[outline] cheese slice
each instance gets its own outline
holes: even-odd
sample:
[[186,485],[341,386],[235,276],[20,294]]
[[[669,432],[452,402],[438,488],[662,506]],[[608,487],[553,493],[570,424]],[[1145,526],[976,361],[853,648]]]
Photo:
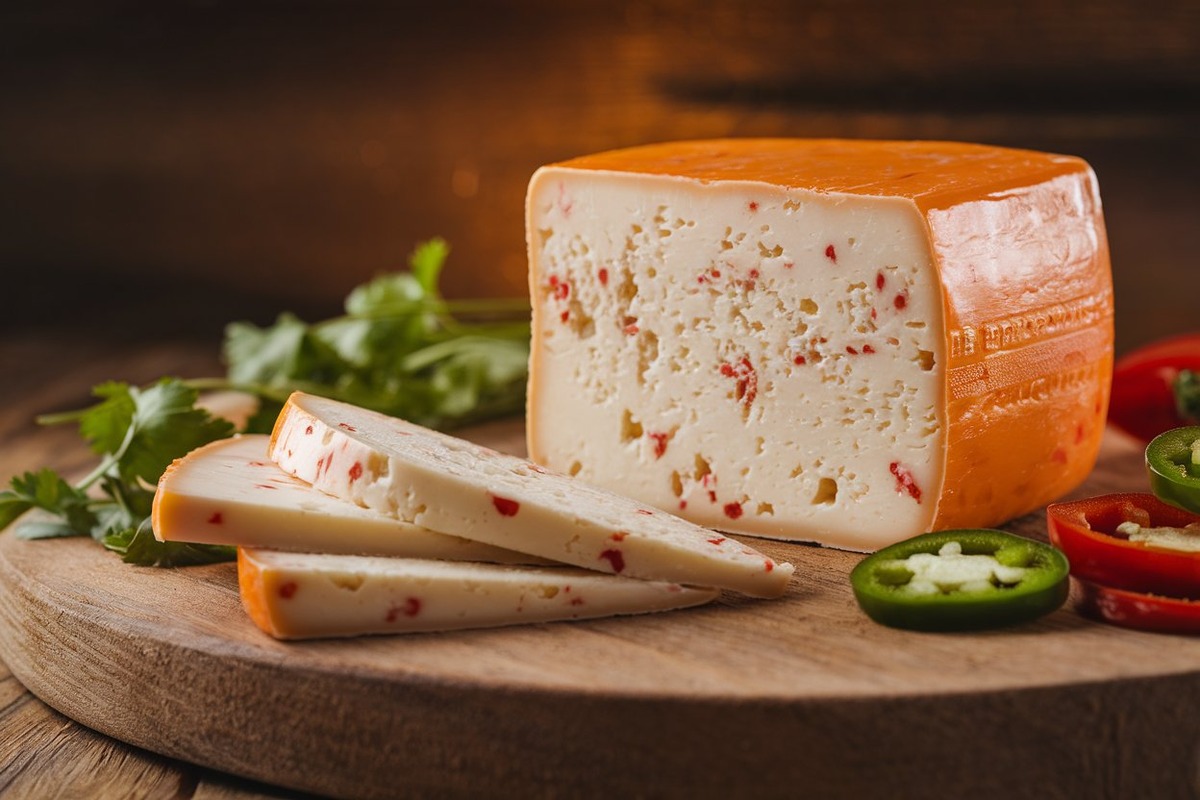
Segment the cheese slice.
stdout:
[[708,527],[868,551],[928,530],[994,525],[1043,505],[1079,485],[1094,464],[1104,426],[1112,363],[1113,311],[1109,256],[1096,181],[1088,165],[1077,158],[957,143],[818,140],[727,140],[660,144],[594,155],[542,168],[532,178],[526,202],[533,328],[527,425],[529,452],[535,462],[679,514]]
[[719,595],[719,590],[682,586],[676,583],[635,580],[569,567],[522,567],[398,558],[293,553],[241,548],[238,559],[240,594],[249,616],[266,634],[286,639],[462,629],[654,612],[705,604]]
[[627,498],[546,470],[529,462],[387,416],[317,396],[295,392],[280,413],[271,440],[270,457],[287,472],[335,496],[424,527],[590,569],[631,577],[722,587],[758,596],[782,595],[793,570],[748,546]]
[[330,496],[280,470],[267,456],[269,436],[249,435],[212,442],[171,463],[159,481],[152,508],[152,529],[159,540],[258,547],[317,552],[514,563],[542,562],[536,557],[429,530]]

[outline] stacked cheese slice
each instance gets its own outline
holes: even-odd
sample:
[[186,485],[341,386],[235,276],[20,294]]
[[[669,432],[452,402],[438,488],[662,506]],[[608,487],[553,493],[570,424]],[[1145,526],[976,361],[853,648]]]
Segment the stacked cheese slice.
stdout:
[[159,539],[239,546],[240,595],[252,619],[271,636],[286,638],[455,629],[648,612],[698,605],[714,599],[723,588],[767,598],[784,592],[793,569],[733,540],[626,498],[547,471],[531,463],[386,416],[299,392],[288,401],[272,437],[245,436],[213,443],[174,463],[162,477],[155,498],[152,525]]

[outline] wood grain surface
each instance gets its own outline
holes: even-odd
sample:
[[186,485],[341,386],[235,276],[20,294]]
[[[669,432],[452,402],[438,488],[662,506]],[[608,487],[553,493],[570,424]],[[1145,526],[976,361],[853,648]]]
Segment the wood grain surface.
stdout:
[[[760,601],[730,594],[711,607],[644,617],[458,633],[285,644],[262,635],[241,612],[232,564],[169,571],[129,567],[86,540],[30,542],[0,536],[0,652],[15,677],[50,706],[133,749],[80,729],[24,694],[4,675],[4,780],[36,797],[44,770],[25,768],[16,738],[35,743],[30,758],[49,758],[56,725],[83,765],[127,758],[129,765],[108,772],[95,796],[157,796],[155,787],[184,786],[184,796],[210,784],[254,796],[265,789],[230,784],[218,773],[192,771],[181,761],[297,790],[342,797],[449,796],[773,796],[860,797],[884,785],[903,797],[1010,796],[1015,787],[1036,787],[1037,797],[1190,797],[1196,792],[1200,738],[1200,639],[1129,632],[1086,620],[1069,606],[1035,624],[984,634],[933,635],[890,630],[867,621],[852,601],[846,576],[858,556],[824,549],[759,541],[768,554],[797,563],[798,575],[784,600]],[[1101,465],[1082,493],[1143,487],[1138,447],[1113,434],[1105,442]],[[476,431],[486,442],[519,447],[519,424]],[[1031,536],[1045,536],[1040,514],[1010,526]]]

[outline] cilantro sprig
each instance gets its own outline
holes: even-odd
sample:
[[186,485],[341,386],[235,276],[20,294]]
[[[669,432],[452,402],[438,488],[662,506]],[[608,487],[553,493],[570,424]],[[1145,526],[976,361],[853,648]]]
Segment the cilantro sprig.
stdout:
[[[81,435],[101,460],[92,472],[73,485],[49,467],[12,478],[8,491],[0,492],[0,526],[6,526],[31,509],[40,509],[45,515],[22,523],[15,531],[19,537],[33,539],[88,535],[136,563],[171,565],[229,560],[232,548],[156,542],[148,524],[156,482],[171,461],[204,444],[234,434],[234,425],[196,407],[199,391],[177,378],[163,378],[145,389],[110,381],[92,390],[100,402],[84,410],[39,419],[46,424],[77,422]],[[143,546],[130,558],[128,542],[140,540]]]
[[409,259],[410,271],[385,274],[351,291],[345,302],[345,315],[310,325],[290,314],[281,314],[273,325],[264,329],[245,322],[228,325],[223,353],[230,386],[256,394],[264,402],[250,429],[268,430],[282,402],[292,391],[303,390],[379,411],[430,427],[446,429],[481,420],[520,412],[524,405],[529,333],[529,307],[525,300],[491,300],[445,301],[436,288],[449,249],[444,241],[435,239],[418,246]]
[[226,377],[193,379],[164,378],[144,388],[112,381],[93,388],[98,403],[83,410],[38,418],[42,424],[74,423],[101,461],[90,474],[73,484],[50,468],[13,477],[8,490],[0,492],[0,531],[32,509],[43,513],[18,524],[16,535],[34,539],[89,535],[130,563],[145,565],[180,566],[230,560],[235,548],[157,541],[149,524],[155,485],[169,464],[197,447],[235,433],[234,426],[196,406],[202,390],[236,389],[257,396],[260,406],[242,432],[269,432],[282,404],[295,389],[323,395],[441,429],[520,412],[524,405],[529,335],[529,305],[523,300],[445,301],[438,291],[438,281],[450,248],[439,238],[419,245],[410,256],[408,271],[384,274],[353,290],[345,300],[345,315],[311,325],[286,312],[267,328],[240,321],[226,327],[223,355],[227,370]]

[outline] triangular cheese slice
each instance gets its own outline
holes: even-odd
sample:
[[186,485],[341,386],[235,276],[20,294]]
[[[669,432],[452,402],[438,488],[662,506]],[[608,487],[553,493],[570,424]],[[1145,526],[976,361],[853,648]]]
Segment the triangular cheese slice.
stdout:
[[454,536],[438,533],[327,495],[279,469],[267,456],[269,436],[248,435],[212,442],[173,462],[162,475],[153,501],[152,528],[158,540],[273,548],[300,551],[515,563],[540,563],[541,559]]
[[718,590],[686,587],[674,583],[628,579],[570,567],[525,567],[397,558],[291,553],[266,550],[239,549],[239,581],[244,608],[259,627],[276,638],[287,639],[461,629],[644,613],[694,606],[708,602],[720,594]]
[[716,586],[765,597],[782,595],[793,572],[792,565],[780,563],[735,540],[630,499],[544,469],[532,463],[378,413],[313,395],[294,393],[281,412],[271,439],[270,457],[286,471],[330,494],[425,527],[591,569],[646,579]]

